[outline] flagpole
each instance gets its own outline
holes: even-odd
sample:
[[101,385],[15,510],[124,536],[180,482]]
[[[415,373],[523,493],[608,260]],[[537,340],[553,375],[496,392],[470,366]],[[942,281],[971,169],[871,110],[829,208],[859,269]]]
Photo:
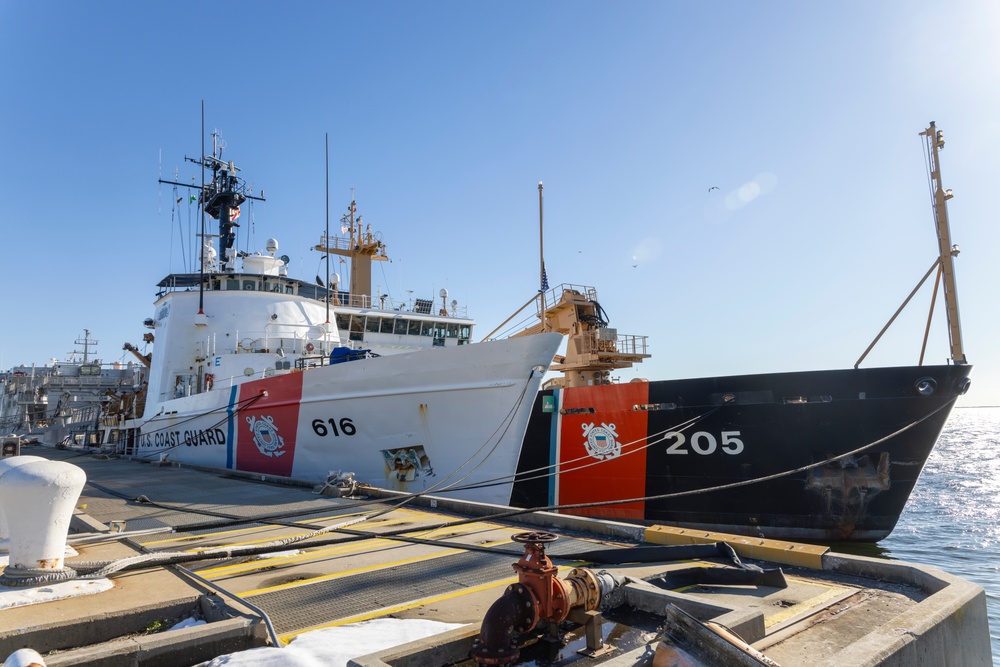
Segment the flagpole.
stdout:
[[[326,175],[326,237],[325,244],[328,249],[330,247],[329,242],[329,160],[328,137],[328,131],[325,135],[325,153]],[[328,293],[326,299],[326,324],[330,325],[330,300],[331,296],[329,292],[330,288],[330,254],[327,250],[326,255],[326,289]],[[329,328],[326,332],[329,333]]]
[[203,309],[205,260],[205,213],[204,204],[205,180],[204,160],[205,152],[205,128],[204,99],[201,102],[201,137],[202,153],[200,161],[202,178],[201,191],[199,198],[199,206],[201,213],[201,242],[200,253],[201,257],[199,273],[199,308],[198,315],[204,315]]
[[540,268],[540,286],[539,293],[546,291],[545,281],[544,254],[543,231],[543,183],[539,182],[538,186],[539,200],[539,230]]

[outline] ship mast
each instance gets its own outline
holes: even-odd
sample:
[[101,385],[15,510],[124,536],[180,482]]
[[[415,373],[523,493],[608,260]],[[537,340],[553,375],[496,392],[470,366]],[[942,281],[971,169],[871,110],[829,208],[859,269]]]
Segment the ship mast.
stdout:
[[[236,254],[235,243],[235,228],[239,226],[236,220],[239,215],[239,206],[247,200],[265,201],[262,191],[260,197],[251,194],[244,180],[235,175],[240,171],[231,160],[227,162],[221,159],[223,148],[219,146],[218,134],[213,132],[213,155],[204,155],[200,160],[184,156],[185,160],[212,170],[211,180],[200,186],[160,179],[160,183],[175,185],[200,190],[199,201],[205,213],[219,221],[219,261],[224,266],[230,266]],[[202,232],[202,239],[215,237]],[[205,247],[202,251],[202,263],[204,264]]]
[[[84,329],[85,333],[83,339],[78,339],[74,341],[75,345],[83,345],[83,363],[87,364],[89,360],[90,347],[96,347],[99,341],[91,338],[89,329]],[[74,354],[79,352],[78,350],[74,350]]]
[[356,201],[352,198],[348,211],[341,217],[342,229],[346,229],[349,235],[347,239],[327,236],[320,245],[313,247],[317,251],[351,258],[350,305],[364,307],[371,307],[371,271],[372,261],[387,261],[386,248],[379,235],[372,233],[370,225],[364,226],[362,216],[357,215]]
[[959,254],[958,245],[952,245],[946,203],[952,196],[952,191],[944,189],[941,184],[939,162],[939,152],[944,146],[943,134],[932,121],[927,129],[919,133],[926,141],[929,181],[936,230],[939,242],[939,254],[918,284],[906,298],[854,365],[857,369],[867,356],[932,273],[937,272],[918,365],[922,366],[939,286],[943,285],[951,355],[950,360],[955,364],[967,364],[962,341],[957,292],[954,268],[954,257]]
[[959,254],[958,246],[952,244],[946,202],[953,197],[951,189],[944,189],[941,183],[939,159],[939,152],[945,145],[942,131],[936,129],[936,124],[932,121],[927,129],[919,134],[925,137],[927,147],[930,184],[936,230],[939,242],[939,267],[943,285],[952,361],[957,364],[967,364],[962,340],[954,262],[954,257]]

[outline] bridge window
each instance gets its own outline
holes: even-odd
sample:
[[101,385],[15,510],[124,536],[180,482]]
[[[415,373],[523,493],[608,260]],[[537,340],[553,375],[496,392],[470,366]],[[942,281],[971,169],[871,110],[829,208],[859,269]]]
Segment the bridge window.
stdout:
[[408,320],[400,318],[394,321],[394,333],[400,335],[406,335],[408,327]]
[[364,337],[364,316],[356,315],[352,315],[350,323],[350,333],[349,338],[353,341],[362,341]]
[[380,321],[379,323],[380,318],[378,317],[368,316],[365,328],[367,332],[378,333],[379,331]]

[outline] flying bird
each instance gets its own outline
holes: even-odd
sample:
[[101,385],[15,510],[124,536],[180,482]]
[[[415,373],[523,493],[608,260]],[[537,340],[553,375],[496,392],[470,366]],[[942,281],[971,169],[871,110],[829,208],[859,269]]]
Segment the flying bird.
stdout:
[[717,186],[713,186],[709,188],[708,192],[710,192],[713,190],[717,190],[720,188]]

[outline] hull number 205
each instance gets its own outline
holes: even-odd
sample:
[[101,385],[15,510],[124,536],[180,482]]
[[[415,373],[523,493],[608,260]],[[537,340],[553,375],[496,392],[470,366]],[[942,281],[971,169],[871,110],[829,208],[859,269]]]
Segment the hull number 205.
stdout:
[[667,455],[685,455],[692,453],[703,455],[711,455],[718,450],[731,455],[737,455],[744,451],[744,445],[740,437],[740,431],[721,431],[721,440],[711,433],[703,431],[697,431],[690,435],[690,440],[682,432],[670,432],[665,435],[665,439],[674,441],[666,450]]

